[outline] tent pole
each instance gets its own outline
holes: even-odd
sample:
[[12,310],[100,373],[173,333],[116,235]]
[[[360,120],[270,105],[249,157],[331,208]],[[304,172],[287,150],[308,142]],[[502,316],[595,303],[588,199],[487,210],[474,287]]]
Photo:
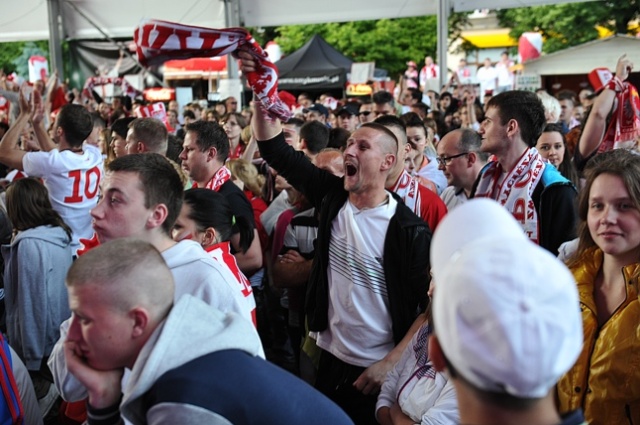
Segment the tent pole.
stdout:
[[448,20],[450,12],[450,0],[438,0],[437,29],[438,38],[437,39],[437,49],[438,63],[440,68],[439,83],[439,89],[441,90],[445,83],[448,75],[447,61],[448,43]]
[[62,24],[62,16],[60,12],[60,0],[47,0],[49,28],[49,55],[51,63],[51,70],[57,71],[58,77],[61,81],[64,81],[64,68],[62,54],[62,44],[61,40],[62,28],[65,28]]

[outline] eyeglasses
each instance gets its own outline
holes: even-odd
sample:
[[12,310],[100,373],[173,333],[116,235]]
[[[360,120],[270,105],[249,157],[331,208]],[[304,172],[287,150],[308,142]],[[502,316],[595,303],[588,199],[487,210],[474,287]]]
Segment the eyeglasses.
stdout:
[[373,112],[369,111],[363,111],[358,113],[360,114],[359,115],[365,116],[366,117],[368,116]]
[[436,157],[436,160],[439,165],[444,166],[448,166],[451,162],[454,159],[469,154],[469,152],[465,152],[447,157],[445,156]]

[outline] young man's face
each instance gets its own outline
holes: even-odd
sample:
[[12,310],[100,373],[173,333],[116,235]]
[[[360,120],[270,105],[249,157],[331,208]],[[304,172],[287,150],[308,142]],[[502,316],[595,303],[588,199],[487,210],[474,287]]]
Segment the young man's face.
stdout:
[[347,142],[347,146],[344,153],[344,165],[345,169],[344,186],[345,190],[358,194],[366,192],[375,186],[376,182],[386,179],[386,176],[394,164],[394,160],[387,164],[386,157],[391,153],[383,151],[383,144],[379,139],[382,137],[377,130],[369,128],[360,128],[354,132]]
[[150,229],[149,222],[153,215],[153,209],[145,207],[145,195],[138,174],[134,172],[119,171],[106,173],[102,182],[102,196],[96,207],[91,210],[91,215],[93,219],[93,228],[102,244],[114,239],[126,237],[138,237],[145,240],[146,232]]
[[183,143],[183,150],[180,155],[180,158],[182,162],[182,167],[189,175],[196,182],[206,179],[208,172],[207,164],[209,157],[209,151],[203,152],[197,144],[197,134],[191,131],[187,131],[185,135],[185,139]]
[[384,103],[382,104],[374,104],[374,114],[377,119],[378,116],[385,115],[395,115],[396,112],[394,107],[390,104],[388,103]]
[[507,125],[502,125],[498,109],[494,107],[490,107],[487,111],[484,119],[481,124],[479,132],[482,138],[481,151],[496,154],[503,151],[508,147],[509,143],[507,135]]
[[132,351],[132,321],[126,313],[110,306],[110,295],[96,285],[89,284],[81,286],[72,286],[68,288],[70,309],[73,313],[66,341],[73,343],[73,349],[76,355],[83,359],[91,368],[104,371],[117,369],[127,366],[130,362]]

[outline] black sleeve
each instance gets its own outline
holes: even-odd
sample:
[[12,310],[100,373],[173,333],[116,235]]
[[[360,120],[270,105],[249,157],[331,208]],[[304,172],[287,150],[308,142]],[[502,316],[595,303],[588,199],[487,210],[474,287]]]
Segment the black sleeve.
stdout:
[[262,158],[294,187],[301,192],[314,207],[319,208],[324,197],[328,193],[337,186],[342,188],[342,179],[337,177],[330,173],[318,168],[310,162],[303,152],[295,150],[285,142],[283,133],[281,133],[269,141],[258,141],[258,145]]
[[549,186],[541,196],[538,210],[538,214],[540,222],[539,227],[540,231],[539,242],[541,246],[557,256],[559,247],[563,243],[575,238],[577,221],[576,206],[576,199],[577,193],[573,185],[562,185]]

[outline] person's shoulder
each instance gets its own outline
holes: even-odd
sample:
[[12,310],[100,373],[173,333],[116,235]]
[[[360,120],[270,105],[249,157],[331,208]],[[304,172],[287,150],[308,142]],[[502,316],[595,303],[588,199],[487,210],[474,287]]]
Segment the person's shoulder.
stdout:
[[573,183],[560,173],[560,171],[554,166],[548,163],[546,163],[543,172],[541,181],[546,189],[554,187],[565,187],[565,190],[573,191],[574,192],[576,191]]
[[[197,404],[200,408],[217,414],[225,418],[231,423],[243,423],[242,416],[250,403],[252,412],[262,418],[260,422],[266,425],[281,423],[305,423],[310,424],[329,423],[342,425],[353,423],[336,406],[320,393],[301,380],[263,359],[238,349],[228,349],[210,352],[170,370],[158,378],[151,388],[156,400],[181,404]],[[287,388],[287,392],[273,391],[274,388]],[[206,390],[210,397],[198,397]],[[309,407],[300,411],[298,407],[302,405]],[[316,412],[310,416],[309,410]]]

